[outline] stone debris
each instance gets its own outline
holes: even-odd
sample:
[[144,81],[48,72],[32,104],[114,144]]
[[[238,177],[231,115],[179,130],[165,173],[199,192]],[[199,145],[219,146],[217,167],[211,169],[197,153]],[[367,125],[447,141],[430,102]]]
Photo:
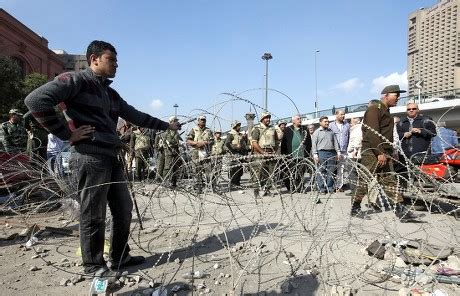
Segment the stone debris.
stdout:
[[207,287],[205,281],[202,281],[202,282],[198,284],[197,288],[201,290],[203,289],[207,289],[205,288]]
[[180,264],[181,262],[182,261],[178,258],[177,258],[173,261],[177,264]]
[[71,283],[75,285],[76,284],[81,282],[85,280],[84,279],[82,275],[78,274],[76,275],[75,275],[70,279]]
[[61,286],[67,286],[67,284],[71,282],[69,279],[61,279],[60,283],[58,284]]
[[207,276],[206,274],[200,271],[196,271],[192,273],[188,272],[182,275],[183,278],[186,279],[198,279],[203,278]]
[[219,269],[221,267],[220,264],[216,263],[217,264],[214,264],[213,268],[215,269]]
[[190,289],[188,285],[184,284],[176,284],[176,286],[175,284],[171,290],[171,292],[176,293],[180,291],[186,291]]
[[352,296],[353,294],[352,290],[350,286],[339,286],[333,285],[330,292],[330,296]]
[[29,269],[29,271],[37,271],[42,269],[36,266],[31,266]]

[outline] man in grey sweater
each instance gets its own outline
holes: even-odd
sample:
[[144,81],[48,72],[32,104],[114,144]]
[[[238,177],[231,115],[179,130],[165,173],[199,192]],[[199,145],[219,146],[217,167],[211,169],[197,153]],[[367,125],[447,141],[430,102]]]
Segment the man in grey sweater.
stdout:
[[[107,78],[114,78],[117,70],[117,52],[112,45],[103,41],[92,41],[88,47],[86,56],[90,66],[86,71],[63,73],[53,80],[35,90],[26,97],[25,103],[39,123],[51,133],[63,140],[68,140],[72,145],[71,149],[70,166],[77,185],[81,210],[80,219],[80,239],[83,264],[86,275],[109,278],[109,284],[114,283],[118,273],[109,270],[103,257],[106,210],[108,204],[112,215],[110,261],[112,269],[143,263],[146,259],[141,256],[130,256],[128,242],[133,205],[127,186],[120,157],[122,144],[116,132],[118,117],[139,126],[159,130],[171,129],[176,130],[180,128],[179,122],[167,123],[137,110],[122,99],[118,93],[109,86],[112,81]],[[59,120],[53,107],[59,104],[64,107],[68,126]]]
[[336,166],[336,162],[340,155],[340,147],[333,131],[329,127],[329,122],[328,117],[324,116],[320,118],[320,127],[312,134],[312,154],[315,161],[319,166],[317,173],[317,184],[319,192],[323,194],[328,193],[334,193],[334,173]]

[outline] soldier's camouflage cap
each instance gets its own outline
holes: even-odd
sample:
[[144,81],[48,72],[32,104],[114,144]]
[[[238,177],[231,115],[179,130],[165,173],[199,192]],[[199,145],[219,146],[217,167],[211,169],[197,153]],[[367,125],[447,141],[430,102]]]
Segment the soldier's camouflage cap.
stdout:
[[199,117],[198,115],[198,120],[206,120],[206,116],[204,115],[200,115]]
[[271,114],[268,112],[262,112],[260,119],[261,122],[265,117],[270,117],[271,119]]
[[179,119],[175,116],[171,116],[170,118],[169,116],[169,122],[171,123]]
[[10,109],[9,114],[15,114],[20,116],[24,116],[23,115],[21,112],[20,113],[18,109]]
[[281,121],[278,121],[277,125],[279,126],[283,124],[287,125],[286,124],[288,123],[284,120],[279,120]]
[[231,127],[232,129],[239,125],[241,126],[241,122],[240,122],[237,120],[236,120],[232,123]]

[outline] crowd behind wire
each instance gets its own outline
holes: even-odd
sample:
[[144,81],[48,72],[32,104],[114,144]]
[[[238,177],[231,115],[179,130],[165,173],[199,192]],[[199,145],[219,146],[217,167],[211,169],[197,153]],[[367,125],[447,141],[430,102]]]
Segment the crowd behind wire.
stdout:
[[[348,195],[353,197],[357,182],[357,166],[353,165],[361,160],[362,132],[362,119],[357,117],[346,119],[345,110],[339,109],[335,112],[334,120],[330,122],[327,116],[320,117],[319,127],[314,125],[302,126],[300,115],[293,115],[292,122],[280,121],[275,124],[271,124],[271,114],[267,112],[262,113],[257,124],[247,132],[241,130],[241,122],[236,121],[232,123],[231,128],[224,136],[220,130],[211,131],[206,125],[206,116],[200,116],[196,119],[197,123],[188,133],[168,130],[159,132],[155,130],[137,127],[125,121],[121,121],[118,128],[118,133],[123,145],[122,153],[128,177],[137,181],[151,180],[171,188],[177,188],[178,180],[186,178],[193,179],[193,189],[199,194],[208,189],[216,193],[241,189],[244,172],[247,172],[247,188],[252,188],[256,198],[272,195],[271,191],[284,187],[291,193],[317,191],[318,195],[314,202],[321,203],[320,194],[331,194],[349,189]],[[407,116],[394,117],[394,148],[392,156],[395,161],[394,171],[401,176],[402,183],[407,180],[407,161],[421,163],[425,159],[439,156],[447,149],[456,147],[458,140],[456,132],[445,127],[445,122],[435,123],[431,118],[422,115],[416,103],[407,103]],[[46,161],[52,173],[62,169],[61,163],[55,163],[55,159],[68,143],[49,133],[41,127],[30,113],[23,114],[16,109],[11,109],[8,115],[9,121],[2,123],[0,131],[1,150],[10,154],[27,154],[32,159]],[[169,122],[179,121],[175,116],[170,116]],[[380,101],[370,101],[368,105],[377,104]],[[225,172],[228,178],[222,178]]]

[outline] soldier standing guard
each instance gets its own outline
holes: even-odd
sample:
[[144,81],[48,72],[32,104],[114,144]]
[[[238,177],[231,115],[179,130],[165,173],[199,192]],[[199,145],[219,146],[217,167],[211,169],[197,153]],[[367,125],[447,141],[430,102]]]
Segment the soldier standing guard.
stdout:
[[254,171],[253,175],[254,194],[257,199],[259,196],[259,188],[262,188],[264,192],[263,197],[270,194],[269,188],[272,186],[274,176],[273,175],[276,164],[276,160],[274,157],[279,144],[279,140],[275,128],[270,125],[271,114],[267,112],[263,112],[261,115],[260,124],[252,130],[251,137],[251,142],[254,158],[252,162],[252,166]]
[[[393,152],[393,137],[394,123],[393,119],[388,108],[396,106],[401,93],[407,92],[400,89],[399,85],[389,85],[384,88],[381,93],[382,94],[381,101],[375,104],[370,105],[364,115],[362,130],[363,134],[361,164],[373,175],[377,175],[378,182],[383,185],[383,189],[390,200],[394,204],[396,217],[402,222],[412,222],[422,216],[414,213],[403,206],[403,197],[398,191],[394,170],[392,158],[390,156]],[[358,173],[358,185],[352,199],[351,216],[364,219],[370,219],[365,212],[361,211],[361,202],[367,192],[367,179],[363,172]],[[374,206],[373,212],[380,212],[383,210]]]
[[6,153],[21,153],[26,152],[27,142],[27,134],[26,130],[21,123],[21,117],[24,115],[16,109],[11,109],[9,112],[9,121],[2,123],[1,130],[2,136],[0,137]]
[[[170,180],[170,184],[172,188],[177,187],[178,171],[181,164],[180,157],[180,152],[179,147],[181,139],[178,131],[176,130],[167,129],[166,131],[161,134],[157,135],[157,137],[161,137],[163,142],[164,152],[164,163],[163,178],[166,180]],[[178,118],[172,115],[169,119],[170,123],[178,122]]]
[[206,117],[202,115],[198,117],[198,121],[197,125],[192,129],[187,137],[187,144],[192,147],[192,161],[195,168],[195,184],[194,186],[197,193],[202,193],[204,185],[203,174],[209,177],[210,167],[206,164],[209,160],[208,156],[209,156],[211,148],[213,142],[213,138],[212,131],[206,127]]
[[241,180],[243,173],[243,167],[241,164],[242,160],[240,156],[246,155],[248,151],[246,142],[246,138],[242,136],[240,132],[241,126],[241,122],[236,121],[232,124],[232,128],[228,134],[225,142],[225,146],[227,150],[232,154],[232,158],[230,164],[229,177],[231,186],[240,186]]
[[24,126],[28,133],[27,148],[28,153],[32,159],[45,160],[47,159],[48,132],[42,127],[32,115],[30,111],[24,115]]
[[148,177],[149,169],[149,153],[151,148],[150,135],[149,130],[141,127],[134,131],[132,136],[134,143],[135,162],[136,168],[136,176],[139,181],[141,181]]
[[161,183],[164,176],[165,157],[164,144],[163,146],[164,141],[162,137],[162,132],[158,132],[156,135],[154,143],[154,149],[156,152],[156,174],[155,181],[159,183]]
[[218,181],[222,171],[222,158],[226,151],[224,139],[223,141],[221,137],[222,133],[220,130],[216,130],[214,136],[214,142],[211,149],[212,163],[212,176],[211,174],[212,188],[213,192],[216,192],[217,190]]

